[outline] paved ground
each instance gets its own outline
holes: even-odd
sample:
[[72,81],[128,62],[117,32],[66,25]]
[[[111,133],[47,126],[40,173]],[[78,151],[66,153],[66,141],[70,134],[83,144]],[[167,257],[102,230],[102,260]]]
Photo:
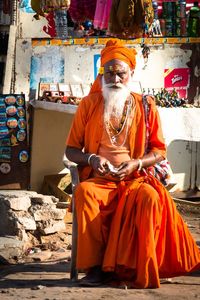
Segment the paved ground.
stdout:
[[[147,299],[172,300],[179,299],[187,300],[200,299],[200,271],[194,274],[187,276],[173,278],[171,282],[161,284],[161,288],[157,289],[136,290],[123,288],[112,288],[107,286],[103,286],[98,288],[80,288],[77,283],[71,282],[69,278],[69,260],[70,250],[62,252],[54,252],[49,260],[44,262],[28,262],[26,261],[22,264],[4,266],[0,265],[0,299],[5,300],[9,299],[14,300],[36,299],[37,300],[71,300],[86,299],[90,300],[115,299],[121,300],[123,299],[130,300]],[[200,237],[200,207],[191,207],[187,205],[179,205],[179,209],[188,225],[194,237],[199,245]],[[80,274],[79,278],[83,275],[84,274]]]

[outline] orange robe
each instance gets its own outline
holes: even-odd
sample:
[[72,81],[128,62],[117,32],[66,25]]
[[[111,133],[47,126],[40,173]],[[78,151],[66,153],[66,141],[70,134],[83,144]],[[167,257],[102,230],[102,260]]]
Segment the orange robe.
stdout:
[[[77,269],[87,269],[96,265],[102,265],[104,271],[114,271],[120,280],[128,280],[134,288],[155,288],[160,286],[159,278],[176,276],[200,269],[200,251],[178,211],[169,193],[159,181],[152,176],[147,176],[135,171],[130,181],[115,182],[102,178],[91,178],[91,167],[87,166],[80,169],[80,177],[82,182],[77,186],[75,195],[78,225]],[[98,153],[99,146],[103,130],[103,101],[101,93],[94,93],[82,100],[75,116],[67,141],[67,145],[78,148],[90,153]],[[139,158],[144,155],[145,141],[145,121],[141,95],[133,94],[136,101],[135,115],[132,122],[129,137],[130,154],[131,158]],[[150,103],[149,121],[151,130],[150,135],[150,150],[159,153],[165,157],[166,151],[159,116],[153,99]]]

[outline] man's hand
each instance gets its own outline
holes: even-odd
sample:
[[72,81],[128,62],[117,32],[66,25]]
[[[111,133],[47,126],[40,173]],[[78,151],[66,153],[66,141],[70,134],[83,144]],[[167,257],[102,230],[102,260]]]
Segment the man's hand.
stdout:
[[139,163],[138,159],[134,159],[136,160],[132,160],[124,162],[119,166],[117,171],[109,173],[116,179],[120,181],[121,180],[123,180],[133,172],[138,169],[138,163]]
[[117,180],[118,181],[123,180],[128,176],[134,171],[138,169],[138,161],[137,159],[124,162],[117,168],[110,168],[111,165],[109,161],[103,157],[96,155],[91,158],[90,166],[93,168],[95,172],[102,176],[109,175],[109,177],[113,178],[113,180]]
[[95,172],[102,176],[108,174],[109,172],[109,161],[105,158],[98,155],[94,155],[96,156],[92,156],[90,162],[91,167],[92,167]]

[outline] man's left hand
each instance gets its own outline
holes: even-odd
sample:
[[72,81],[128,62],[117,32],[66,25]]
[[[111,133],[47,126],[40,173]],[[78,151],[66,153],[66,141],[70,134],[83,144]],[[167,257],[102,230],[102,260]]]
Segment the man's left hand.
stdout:
[[120,165],[117,171],[118,172],[110,172],[111,175],[115,178],[119,180],[124,180],[127,176],[131,175],[134,171],[138,169],[138,160],[136,159],[134,160],[132,160],[124,162]]

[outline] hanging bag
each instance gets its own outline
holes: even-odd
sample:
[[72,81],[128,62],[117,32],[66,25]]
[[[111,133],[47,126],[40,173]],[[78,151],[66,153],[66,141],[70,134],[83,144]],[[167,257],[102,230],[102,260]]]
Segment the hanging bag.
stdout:
[[[157,178],[165,187],[169,187],[172,188],[176,183],[175,184],[173,173],[169,162],[167,158],[157,163],[152,166],[148,167],[143,171],[145,171],[150,174]],[[143,95],[142,102],[143,100],[143,106],[145,114],[146,131],[145,148],[145,152],[146,154],[148,150],[149,138],[150,131],[149,118],[149,110],[148,95]]]

